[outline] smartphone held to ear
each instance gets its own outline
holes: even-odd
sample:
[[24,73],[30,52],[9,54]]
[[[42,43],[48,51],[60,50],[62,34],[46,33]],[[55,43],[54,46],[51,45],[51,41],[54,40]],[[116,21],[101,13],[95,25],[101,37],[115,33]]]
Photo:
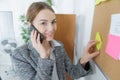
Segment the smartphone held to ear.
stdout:
[[37,34],[36,39],[39,33],[40,35],[40,42],[42,43],[45,38],[43,34],[38,31],[33,24],[31,24],[30,29],[30,35],[32,31],[32,30],[36,30],[37,32]]

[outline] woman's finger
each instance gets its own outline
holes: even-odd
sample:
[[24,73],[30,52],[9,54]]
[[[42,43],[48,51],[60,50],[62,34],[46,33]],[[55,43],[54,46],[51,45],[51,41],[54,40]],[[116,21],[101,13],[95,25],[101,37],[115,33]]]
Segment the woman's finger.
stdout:
[[33,38],[34,38],[35,42],[37,42],[36,37],[37,39],[37,31],[35,30]]
[[41,46],[40,38],[40,34],[38,34],[37,37],[37,44],[40,44]]
[[37,33],[34,29],[31,34],[31,40],[34,47],[35,47],[37,43],[36,40],[37,42],[36,37]]
[[97,40],[90,40],[88,43],[90,44],[91,43],[95,42]]
[[34,35],[35,31],[34,29],[31,33],[31,41],[34,42]]
[[90,42],[92,43],[88,44],[88,49],[89,49],[94,46],[99,42],[97,41],[93,41],[95,42]]
[[97,51],[91,54],[90,55],[91,59],[97,56],[98,54],[99,56],[99,51]]
[[94,47],[89,48],[88,52],[91,54],[92,53],[96,51],[96,46],[92,46]]

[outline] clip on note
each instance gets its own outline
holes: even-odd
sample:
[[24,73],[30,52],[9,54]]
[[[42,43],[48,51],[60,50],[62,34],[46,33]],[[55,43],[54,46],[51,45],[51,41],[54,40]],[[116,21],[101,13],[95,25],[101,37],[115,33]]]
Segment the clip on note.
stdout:
[[102,45],[102,38],[99,31],[98,33],[97,31],[95,39],[96,40],[100,42],[97,44],[96,45],[97,50],[101,50],[100,49]]

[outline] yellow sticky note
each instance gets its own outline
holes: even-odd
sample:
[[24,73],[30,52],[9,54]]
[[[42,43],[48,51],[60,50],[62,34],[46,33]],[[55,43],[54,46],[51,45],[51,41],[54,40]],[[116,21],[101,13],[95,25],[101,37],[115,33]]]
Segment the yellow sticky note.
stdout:
[[97,5],[101,3],[103,1],[101,0],[96,0],[95,3],[95,5]]
[[98,33],[97,31],[95,39],[96,40],[100,42],[96,45],[97,50],[101,50],[100,49],[102,45],[102,38],[99,31]]
[[106,1],[110,1],[108,0],[96,0],[95,3],[95,5],[99,5],[100,3]]

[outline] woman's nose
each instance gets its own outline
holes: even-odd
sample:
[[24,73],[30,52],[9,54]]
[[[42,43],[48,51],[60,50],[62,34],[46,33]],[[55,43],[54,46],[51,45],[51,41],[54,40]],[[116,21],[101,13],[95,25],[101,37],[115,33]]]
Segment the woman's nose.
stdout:
[[49,32],[50,31],[53,31],[54,30],[54,26],[51,22],[48,27]]

